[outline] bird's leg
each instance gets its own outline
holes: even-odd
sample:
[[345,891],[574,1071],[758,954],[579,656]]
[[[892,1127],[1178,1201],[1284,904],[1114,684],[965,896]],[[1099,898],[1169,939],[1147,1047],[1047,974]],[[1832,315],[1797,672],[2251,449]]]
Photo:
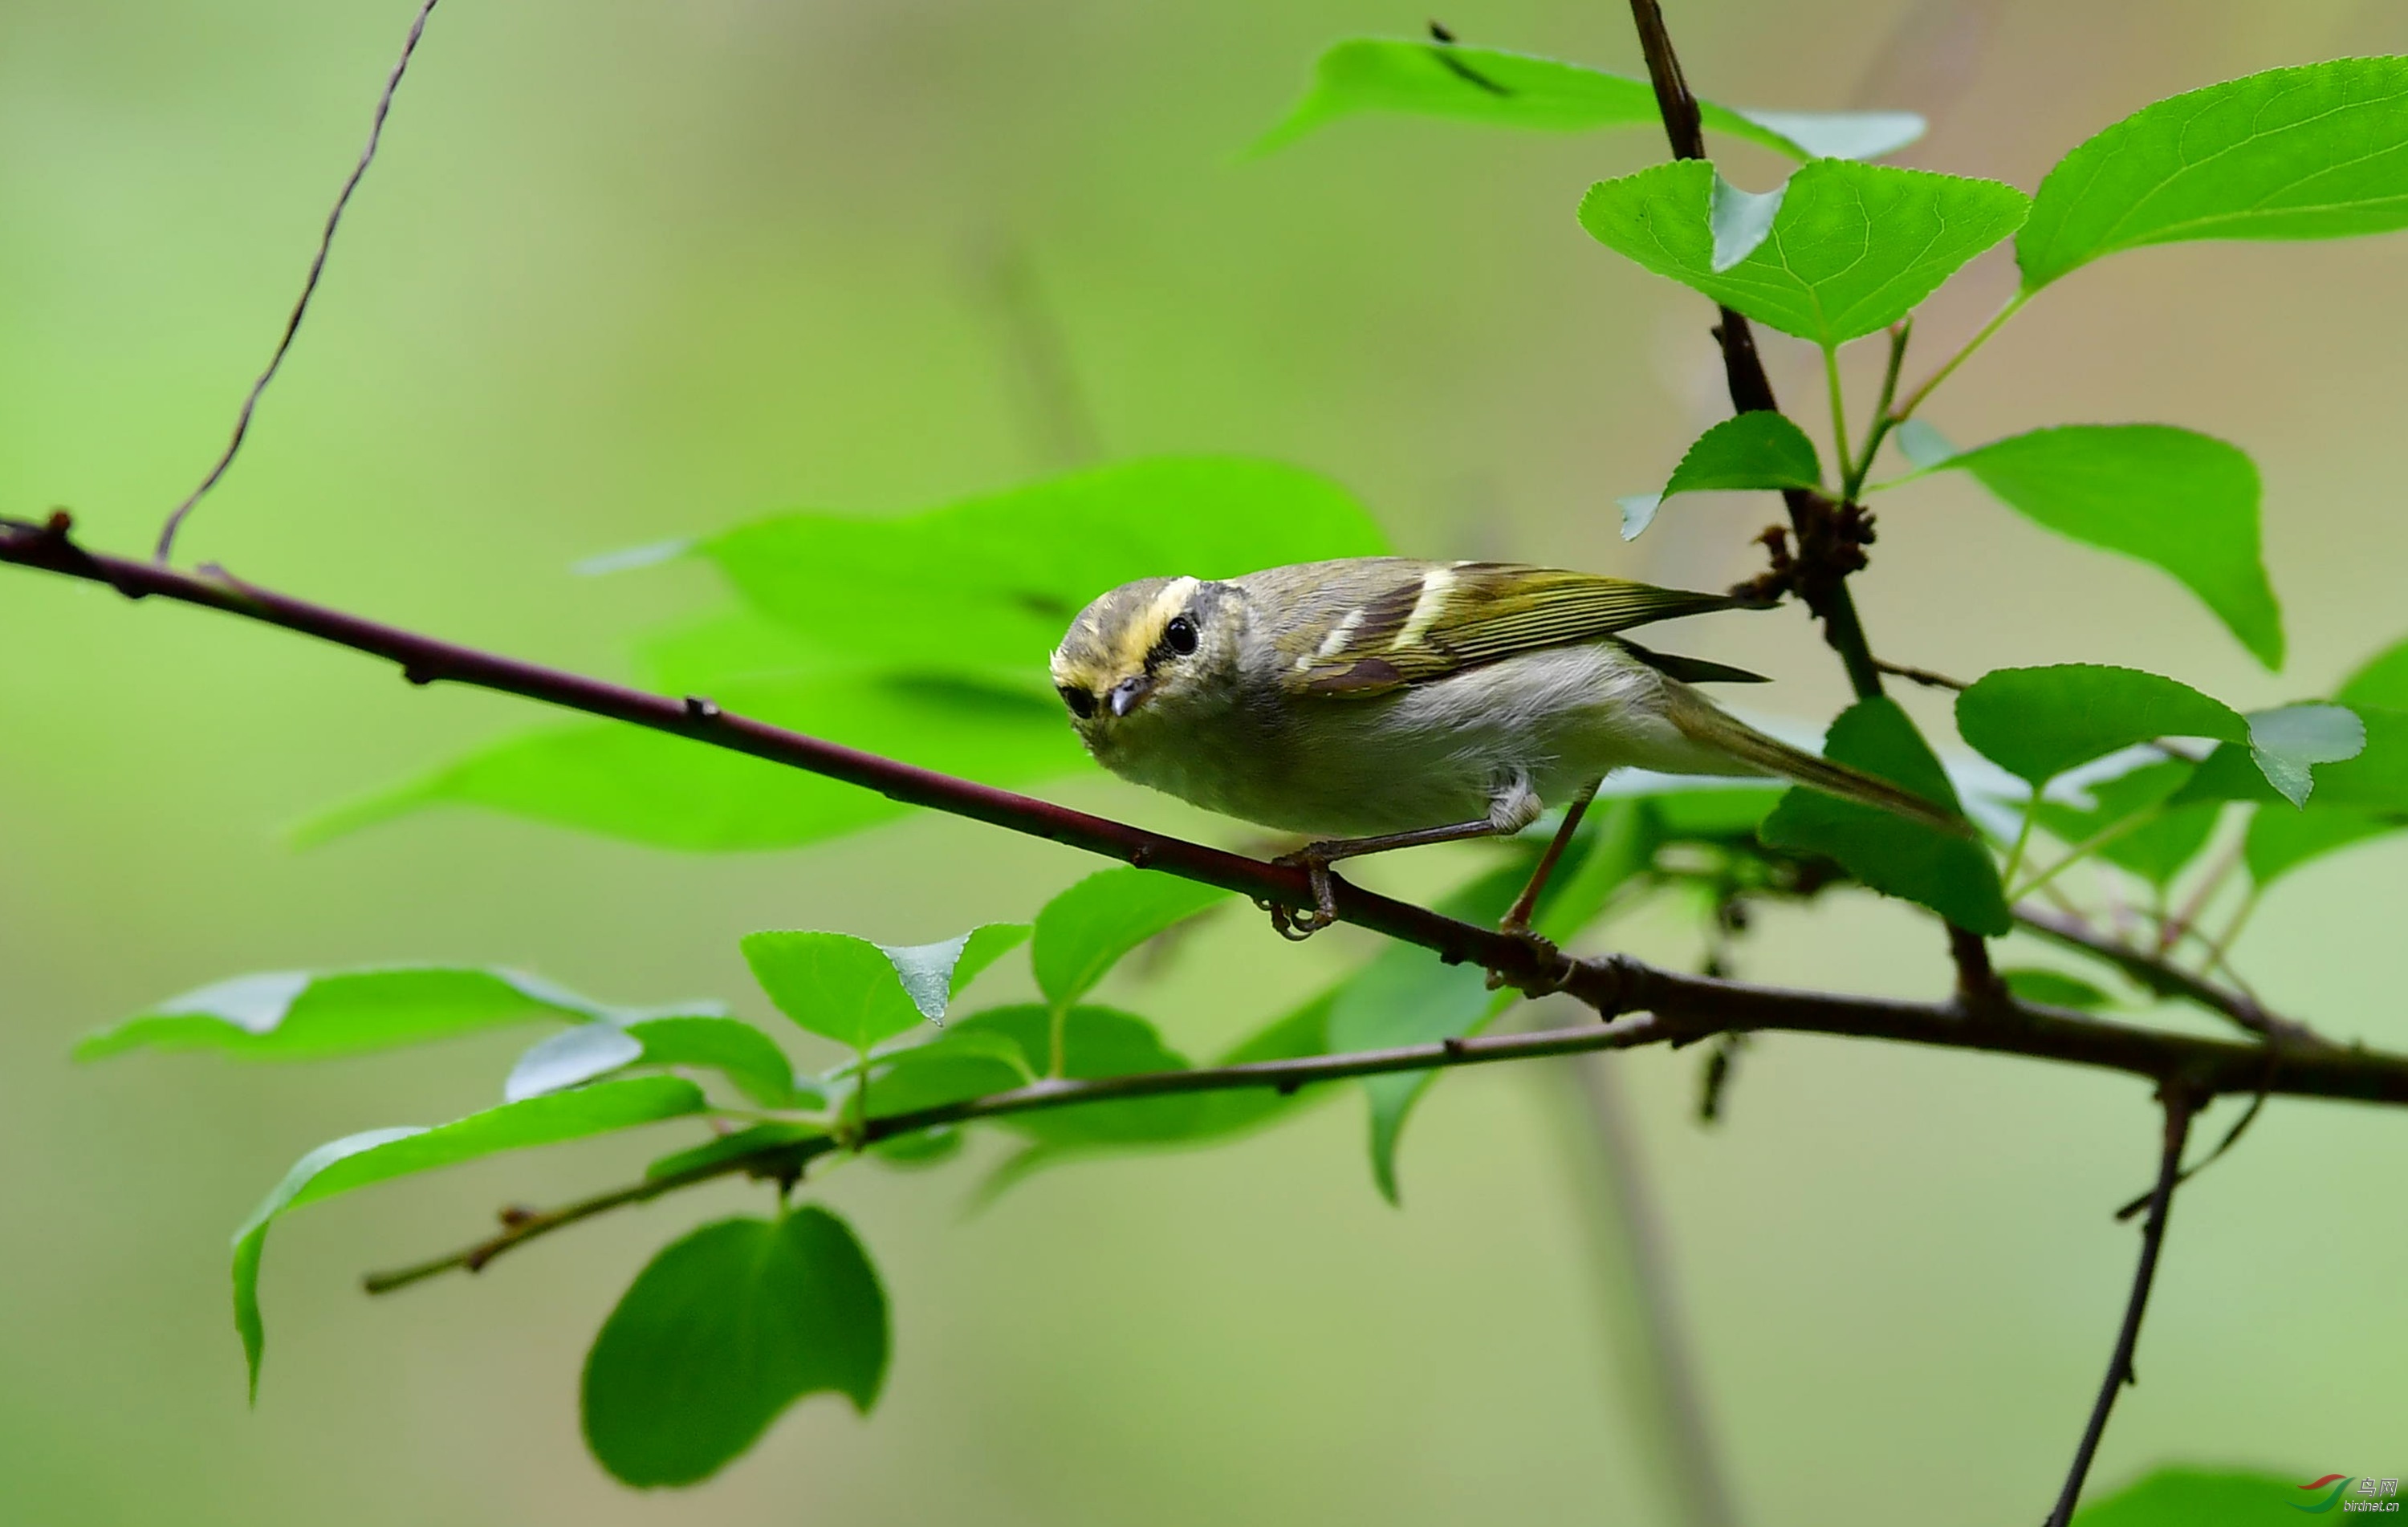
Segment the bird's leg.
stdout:
[[1535,868],[1532,877],[1509,909],[1499,926],[1501,932],[1518,935],[1530,933],[1530,919],[1539,898],[1602,783],[1602,778],[1584,788],[1569,806],[1562,822]]
[[1297,912],[1275,903],[1267,905],[1275,927],[1283,935],[1298,942],[1337,920],[1330,866],[1340,861],[1409,848],[1496,835],[1507,830],[1491,818],[1448,825],[1366,837],[1314,842],[1273,861],[1280,864],[1306,868],[1316,903],[1312,912]]
[[1337,920],[1330,867],[1335,862],[1403,849],[1488,836],[1509,836],[1521,831],[1540,815],[1542,806],[1525,778],[1517,775],[1498,783],[1487,817],[1448,825],[1365,837],[1319,841],[1279,858],[1275,863],[1307,868],[1315,900],[1314,910],[1299,914],[1276,904],[1267,904],[1275,927],[1283,936],[1299,941]]

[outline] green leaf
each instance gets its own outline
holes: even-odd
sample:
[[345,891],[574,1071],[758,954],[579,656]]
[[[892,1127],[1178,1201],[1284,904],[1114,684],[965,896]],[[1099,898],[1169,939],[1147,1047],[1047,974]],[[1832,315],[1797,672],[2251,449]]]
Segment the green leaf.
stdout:
[[2075,148],[2044,178],[2016,248],[2025,292],[2033,292],[2100,255],[2143,246],[2195,239],[2315,240],[2408,228],[2408,58],[2347,59],[2269,71],[2175,96],[2143,108]]
[[648,1163],[644,1176],[649,1179],[666,1177],[742,1157],[772,1146],[792,1145],[826,1137],[828,1131],[814,1124],[774,1122],[754,1125],[724,1135],[717,1135],[701,1144],[664,1155]]
[[2173,679],[2129,668],[2089,664],[1996,670],[1959,694],[1955,710],[1959,733],[1969,746],[2037,790],[2058,774],[2127,747],[2165,737],[2199,737],[2244,742],[2249,723],[2235,710]]
[[[2361,705],[2351,711],[2364,729],[2364,747],[2356,756],[2338,762],[2315,764],[2313,807],[2348,807],[2392,813],[2408,812],[2408,713]],[[2314,760],[2304,753],[2285,757],[2273,727],[2266,727],[2272,748],[2256,738],[2261,720],[2274,713],[2261,712],[2252,715],[2253,746],[2220,746],[2200,764],[2176,800],[2233,800],[2269,803],[2286,799],[2271,777]],[[2318,750],[2332,751],[2346,742],[2346,734],[2336,728],[2329,735],[2332,745]]]
[[892,1117],[1019,1088],[1037,1078],[1038,1071],[1013,1037],[992,1029],[958,1028],[931,1042],[889,1050],[879,1056],[870,1072],[867,1097],[871,1117]]
[[2114,997],[2086,980],[2053,970],[2038,968],[2001,969],[1998,974],[2012,994],[2020,1000],[2040,1005],[2088,1011],[2113,1006]]
[[[1186,1135],[1206,1113],[1204,1094],[1192,1093],[1102,1102],[1003,1117],[998,1124],[1042,1142],[1079,1146],[1141,1143]],[[1150,1021],[1130,1013],[1084,1005],[1063,1014],[1064,1076],[1080,1080],[1189,1068],[1187,1059],[1166,1046]],[[986,1010],[957,1024],[959,1032],[985,1031],[1004,1035],[1020,1046],[1029,1071],[1044,1071],[1050,1061],[1053,1015],[1046,1006],[1031,1004]]]
[[1777,805],[1786,788],[1779,781],[1768,780],[1761,784],[1668,790],[1643,796],[1657,835],[1666,840],[1742,841],[1752,844],[1757,841],[1759,825]]
[[1829,348],[1876,331],[1904,316],[1961,265],[2014,230],[2028,204],[2020,192],[2000,183],[1831,160],[1811,162],[1792,176],[1764,243],[1728,269],[1716,268],[1713,218],[1716,175],[1712,164],[1689,159],[1594,185],[1581,205],[1580,220],[1594,237],[1639,264],[1772,327]]
[[1775,410],[1751,410],[1718,422],[1693,443],[1658,496],[1623,499],[1623,539],[1633,539],[1648,526],[1661,504],[1683,492],[1819,487],[1822,472],[1815,448],[1800,427]]
[[[2338,1491],[2331,1485],[2321,1491],[2308,1490],[2303,1481],[2312,1477],[2302,1472],[2299,1479],[2284,1479],[2255,1472],[2181,1467],[2162,1469],[2076,1512],[2073,1527],[2220,1527],[2293,1520],[2287,1513],[2276,1514],[2277,1505],[2296,1510],[2313,1510]],[[2340,1489],[2355,1481],[2344,1479]]]
[[[1769,847],[1817,854],[1834,861],[1871,890],[1916,902],[1971,932],[1995,936],[2007,933],[2013,924],[1995,865],[1984,846],[1901,817],[1800,787],[1789,791],[1761,826],[1761,838]],[[1931,802],[1956,809],[1958,799],[1936,756],[1895,701],[1878,696],[1858,701],[1834,721],[1825,740],[1824,756],[1887,779]]]
[[843,660],[802,637],[788,625],[733,600],[720,608],[659,626],[640,635],[635,645],[636,665],[645,686],[664,693],[716,695],[728,687],[821,673],[847,665]]
[[867,940],[838,933],[770,931],[744,936],[739,947],[755,978],[775,1005],[802,1028],[861,1052],[916,1027],[926,1017],[906,990],[896,963],[883,948]]
[[1620,887],[1650,867],[1659,838],[1659,823],[1641,798],[1596,801],[1533,913],[1533,926],[1542,935],[1560,944],[1570,942],[1600,914]]
[[[1312,93],[1252,151],[1268,153],[1347,115],[1383,112],[1443,118],[1526,130],[1568,132],[1627,126],[1656,127],[1661,120],[1652,88],[1646,81],[1514,51],[1421,40],[1358,38],[1336,43],[1320,56]],[[1870,158],[1892,152],[1923,136],[1924,119],[1907,112],[1826,114],[1738,111],[1701,102],[1704,126],[1803,160],[1819,156]]]
[[2280,609],[2262,564],[2259,521],[2260,483],[2255,465],[2241,450],[2212,437],[2165,424],[2058,426],[2014,435],[1928,464],[1927,469],[1963,469],[2024,516],[2065,536],[2155,564],[2189,588],[2267,668],[2279,668],[2286,649]]
[[2356,713],[2338,705],[2302,704],[2253,712],[2247,717],[2249,748],[2252,758],[2272,788],[2295,807],[2305,806],[2314,787],[2313,765],[2343,763],[2360,755],[2368,742],[2365,724]]
[[681,1078],[642,1077],[506,1105],[432,1128],[402,1127],[367,1131],[322,1145],[300,1159],[234,1235],[232,1264],[236,1322],[246,1350],[251,1394],[255,1401],[264,1341],[264,1327],[257,1294],[258,1272],[266,1234],[274,1220],[294,1208],[367,1185],[507,1150],[566,1141],[704,1110],[707,1105],[699,1088]]
[[505,969],[400,966],[325,973],[290,972],[245,976],[192,992],[84,1038],[74,1052],[82,1061],[143,1048],[164,1050],[215,1049],[249,1059],[313,1059],[361,1053],[540,1020],[624,1022],[663,1014],[719,1014],[723,1005],[702,1001],[652,1008],[618,1007],[595,1001],[537,977]]
[[[1340,990],[1329,1013],[1327,1035],[1332,1052],[1399,1047],[1469,1035],[1485,1026],[1499,1009],[1486,985],[1485,972],[1470,964],[1442,964],[1428,950],[1398,944],[1384,949]],[[1405,1120],[1436,1077],[1432,1071],[1369,1076],[1361,1080],[1370,1104],[1370,1153],[1376,1187],[1392,1205],[1401,1203],[1395,1155]],[[1531,862],[1518,859],[1483,876],[1437,904],[1446,915],[1486,925],[1498,920],[1529,877]]]
[[931,1021],[941,1024],[950,1003],[987,966],[1031,936],[1028,924],[994,923],[982,925],[956,937],[919,946],[882,946],[905,991],[920,1012]]
[[[899,518],[875,520],[804,513],[762,521],[702,540],[696,549],[718,564],[747,602],[824,649],[887,670],[1016,670],[1040,684],[1051,653],[1072,618],[1095,596],[1129,580],[1169,573],[1221,578],[1286,563],[1377,554],[1388,549],[1375,523],[1352,497],[1323,478],[1281,464],[1240,458],[1145,459],[1058,478]],[[1062,738],[1072,736],[1046,683],[1041,696]]]
[[647,1020],[623,1025],[608,1022],[584,1023],[544,1039],[522,1055],[505,1082],[504,1096],[510,1101],[559,1092],[633,1066],[693,1066],[719,1070],[745,1096],[765,1108],[793,1107],[797,1101],[792,1063],[775,1043],[752,1025],[732,1018],[684,1017]]
[[2353,845],[2408,828],[2408,817],[2399,813],[2328,806],[2320,803],[2315,808],[2300,811],[2265,807],[2253,814],[2244,840],[2243,859],[2253,882],[2261,890],[2307,863]]
[[2370,660],[2355,673],[2332,698],[2354,709],[2368,706],[2398,711],[2408,711],[2408,640],[2403,640]]
[[1223,889],[1148,870],[1117,867],[1088,876],[1052,899],[1037,915],[1031,960],[1040,992],[1057,1007],[1067,1007],[1094,988],[1123,957],[1154,936],[1220,904],[1233,893]]
[[[434,805],[468,805],[655,847],[710,852],[782,848],[815,842],[897,818],[910,809],[869,790],[738,752],[618,721],[554,725],[509,736],[425,775],[319,815],[294,830],[300,843],[314,844]],[[742,680],[721,687],[714,698],[725,710],[935,770],[1007,787],[1076,772],[1088,765],[1052,695],[964,679],[890,674]],[[929,607],[905,600],[916,613]]]
[[877,1398],[889,1360],[891,1340],[886,1298],[865,1250],[844,1221],[818,1206],[804,1206],[774,1221],[741,1216],[703,1226],[664,1249],[639,1274],[601,1327],[586,1362],[580,1389],[584,1435],[595,1458],[620,1481],[641,1488],[689,1485],[704,1479],[748,1449],[787,1407],[814,1391],[841,1394],[866,1415]]

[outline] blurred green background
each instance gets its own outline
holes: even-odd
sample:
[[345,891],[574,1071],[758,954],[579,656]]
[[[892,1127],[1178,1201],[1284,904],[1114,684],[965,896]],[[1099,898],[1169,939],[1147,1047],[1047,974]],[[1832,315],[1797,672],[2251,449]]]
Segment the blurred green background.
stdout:
[[[414,959],[521,964],[613,1001],[721,995],[761,1016],[735,948],[752,928],[825,926],[906,942],[1026,913],[1093,862],[963,822],[922,818],[808,852],[695,860],[464,812],[422,817],[298,854],[279,835],[298,817],[536,719],[499,696],[404,689],[385,667],[233,622],[13,571],[0,576],[1,1519],[30,1523],[790,1520],[1143,1523],[1654,1520],[1660,1499],[1619,1391],[1563,1076],[1537,1065],[1447,1078],[1406,1140],[1402,1213],[1371,1193],[1356,1097],[1222,1151],[1064,1168],[969,1214],[970,1171],[838,1173],[828,1189],[879,1259],[897,1311],[896,1363],[871,1420],[817,1398],[694,1499],[622,1491],[582,1455],[574,1401],[583,1344],[654,1246],[763,1195],[719,1188],[566,1234],[494,1269],[369,1303],[354,1275],[466,1240],[506,1201],[549,1202],[630,1173],[667,1134],[494,1162],[329,1205],[279,1230],[265,1284],[276,1345],[253,1415],[227,1312],[224,1236],[302,1149],[359,1127],[451,1117],[492,1102],[518,1037],[298,1069],[158,1056],[72,1068],[74,1038],[165,994],[242,971]],[[715,597],[703,568],[579,579],[577,558],[796,507],[895,511],[1011,483],[1074,453],[1233,450],[1286,458],[1348,483],[1414,552],[1520,556],[1707,586],[1750,573],[1765,502],[1700,500],[1625,549],[1611,499],[1652,487],[1725,403],[1699,300],[1598,250],[1570,216],[1585,183],[1660,155],[1650,134],[1539,139],[1395,119],[1351,121],[1262,163],[1234,164],[1339,36],[1417,31],[1424,12],[1349,0],[1285,4],[454,0],[438,10],[308,328],[242,462],[185,537],[184,553],[303,594],[528,656],[622,675],[630,634]],[[2105,1359],[2134,1246],[2108,1211],[2144,1183],[2157,1132],[2142,1084],[2066,1068],[1775,1036],[1749,1053],[1718,1131],[1690,1121],[1698,1056],[1648,1052],[1615,1063],[1638,1111],[1724,1452],[1752,1522],[2028,1522],[2052,1495]],[[137,551],[207,464],[274,334],[412,7],[13,0],[0,21],[0,509],[72,506],[94,544]],[[2266,473],[2269,563],[2290,616],[2292,668],[2266,676],[2170,580],[2047,535],[1956,482],[1885,500],[1865,618],[1885,655],[1953,672],[2084,658],[2164,670],[2243,705],[2314,695],[2404,626],[2396,440],[2408,337],[2399,237],[2310,246],[2183,246],[2113,260],[2049,292],[1942,395],[1931,417],[1960,441],[2064,421],[2165,420],[2237,439]],[[2397,1304],[2408,1120],[2344,1105],[2275,1104],[2245,1147],[2183,1196],[2138,1367],[2094,1477],[2107,1485],[2171,1459],[2387,1475],[2408,1463]],[[2408,47],[2408,17],[2386,0],[1678,2],[1670,17],[1700,92],[1761,107],[1913,107],[1936,125],[1901,161],[2033,183],[2063,150],[2151,98],[2274,64]],[[2408,849],[2398,838],[2327,860],[2284,885],[2240,950],[2266,998],[2345,1037],[2408,1046],[2392,962]],[[1204,1053],[1369,951],[1342,931],[1296,950],[1230,916],[1109,992]],[[1922,995],[1945,979],[1939,937],[1899,908],[1857,896],[1770,917],[1740,953],[1746,975]],[[1441,15],[1464,38],[1638,69],[1622,7],[1462,0]],[[1688,649],[1778,675],[1770,707],[1819,721],[1844,699],[1837,666],[1791,611],[1686,632]],[[1927,364],[2011,288],[2001,249],[1928,309]],[[1094,778],[1054,794],[1230,842],[1242,832]],[[1368,878],[1430,890],[1480,861],[1435,851]],[[1030,328],[1055,333],[1077,399],[1031,384]],[[1618,934],[1649,957],[1693,960],[1693,937],[1663,919]],[[1784,396],[1813,397],[1810,353],[1769,338]]]

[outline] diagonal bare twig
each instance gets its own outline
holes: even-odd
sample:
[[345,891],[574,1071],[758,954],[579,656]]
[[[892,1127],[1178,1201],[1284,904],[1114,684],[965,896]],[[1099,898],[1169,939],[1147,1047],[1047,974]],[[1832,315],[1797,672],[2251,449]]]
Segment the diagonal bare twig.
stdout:
[[199,485],[170,513],[163,526],[154,555],[156,562],[167,564],[181,526],[203,497],[209,492],[228,470],[244,444],[258,401],[281,366],[309,307],[330,254],[332,244],[350,201],[376,156],[391,106],[437,0],[423,0],[375,108],[369,136],[359,158],[343,185],[328,215],[303,287],[268,363],[244,397],[229,443]]
[[2200,1100],[2195,1091],[2171,1080],[2160,1091],[2164,1124],[2160,1168],[2143,1230],[2143,1247],[2133,1284],[2107,1372],[2059,1497],[2045,1527],[2068,1527],[2114,1402],[2122,1388],[2137,1381],[2131,1362],[2161,1249],[2172,1199],[2180,1178],[2181,1162],[2191,1120]]

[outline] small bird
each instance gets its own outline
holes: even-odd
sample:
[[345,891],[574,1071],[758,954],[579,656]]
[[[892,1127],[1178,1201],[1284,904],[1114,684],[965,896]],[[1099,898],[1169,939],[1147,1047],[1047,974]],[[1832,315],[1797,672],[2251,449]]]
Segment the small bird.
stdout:
[[[1318,908],[1294,920],[1297,937],[1335,919],[1327,866],[1340,860],[1422,844],[1520,833],[1555,802],[1581,811],[1609,772],[1627,765],[1688,776],[1775,776],[1964,835],[1963,819],[1888,781],[1796,749],[1744,725],[1691,686],[1698,681],[1761,681],[1746,671],[1652,651],[1618,635],[1645,622],[1740,607],[1742,601],[1571,571],[1512,564],[1372,557],[1279,566],[1225,580],[1158,577],[1125,584],[1096,598],[1074,621],[1051,660],[1052,678],[1088,750],[1110,772],[1220,813],[1320,838],[1286,860],[1311,869]],[[1522,931],[1555,850],[1552,850],[1506,922]]]

